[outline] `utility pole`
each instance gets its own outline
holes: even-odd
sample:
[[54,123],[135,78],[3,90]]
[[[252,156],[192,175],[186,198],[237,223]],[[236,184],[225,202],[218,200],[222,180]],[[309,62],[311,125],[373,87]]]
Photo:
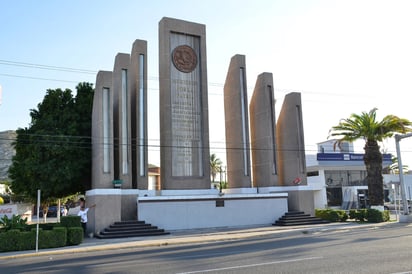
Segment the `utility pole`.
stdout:
[[397,155],[398,162],[399,176],[400,183],[403,209],[403,214],[405,215],[409,215],[409,205],[406,198],[406,192],[404,180],[403,171],[402,161],[401,159],[400,146],[399,142],[403,139],[405,138],[412,137],[412,133],[408,133],[410,134],[400,135],[396,134],[395,136]]

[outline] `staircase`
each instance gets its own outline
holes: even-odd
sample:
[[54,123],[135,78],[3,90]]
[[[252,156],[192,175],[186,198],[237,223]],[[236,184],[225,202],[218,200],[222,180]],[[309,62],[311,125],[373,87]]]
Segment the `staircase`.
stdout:
[[119,221],[121,222],[116,222],[95,236],[100,239],[119,238],[133,237],[150,236],[166,235],[170,233],[163,230],[165,229],[160,229],[156,226],[153,226],[150,224],[145,223],[145,221]]
[[302,225],[306,225],[323,224],[328,223],[330,222],[317,217],[310,216],[310,214],[305,214],[304,212],[300,211],[290,211],[292,212],[287,212],[272,225],[283,226],[291,226]]

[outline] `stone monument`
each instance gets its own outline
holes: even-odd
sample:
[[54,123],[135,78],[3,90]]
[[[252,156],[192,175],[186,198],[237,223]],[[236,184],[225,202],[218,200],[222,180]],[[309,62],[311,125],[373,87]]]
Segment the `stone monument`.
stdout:
[[251,178],[250,161],[248,104],[246,77],[246,64],[244,55],[234,55],[231,60],[224,87],[224,98],[226,145],[228,188],[251,188]]
[[[97,233],[115,221],[144,220],[167,229],[183,229],[226,226],[269,224],[288,210],[313,210],[313,194],[306,186],[302,116],[300,94],[291,94],[286,97],[276,126],[272,74],[266,73],[259,75],[250,105],[251,146],[253,163],[251,172],[250,164],[245,55],[233,55],[228,71],[224,89],[229,187],[221,192],[210,187],[210,168],[206,41],[206,26],[201,24],[165,17],[159,23],[159,88],[161,189],[148,190],[147,41],[135,40],[130,54],[118,53],[115,58],[113,72],[99,71],[97,76],[92,118],[93,156],[92,189],[86,192],[87,203],[99,205],[89,214],[89,230]],[[122,182],[120,189],[112,182]],[[251,174],[253,174],[253,187],[251,187]]]
[[258,189],[262,187],[279,186],[278,175],[278,156],[276,146],[276,128],[275,105],[273,86],[273,77],[271,73],[263,73],[258,76],[250,104],[251,147],[252,151],[253,173],[253,186]]
[[159,23],[159,50],[160,128],[161,188],[166,190],[181,189],[210,189],[209,140],[207,83],[206,48],[206,36],[205,25],[164,17]]

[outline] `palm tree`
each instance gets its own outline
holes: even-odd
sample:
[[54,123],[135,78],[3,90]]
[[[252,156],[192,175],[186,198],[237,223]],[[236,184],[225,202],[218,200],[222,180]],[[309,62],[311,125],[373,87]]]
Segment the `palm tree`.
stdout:
[[344,141],[352,142],[359,139],[364,139],[365,141],[364,152],[365,150],[364,159],[367,175],[366,179],[368,183],[369,202],[371,206],[384,206],[384,196],[382,170],[382,153],[380,152],[378,142],[381,142],[385,139],[391,137],[396,133],[401,133],[412,132],[412,122],[408,120],[392,115],[387,115],[380,121],[376,121],[376,112],[377,108],[374,108],[367,113],[363,111],[361,115],[355,114],[351,114],[349,118],[341,120],[337,126],[332,127],[329,136],[340,136],[340,139],[337,140],[335,144],[339,146]]
[[210,157],[210,167],[212,179],[212,182],[214,182],[217,174],[221,171],[222,161],[218,158],[217,158],[216,154],[211,154]]
[[[392,157],[392,163],[389,167],[388,169],[391,174],[399,174],[399,169],[398,158],[396,157]],[[402,165],[402,171],[405,175],[409,170],[409,167],[406,165]]]

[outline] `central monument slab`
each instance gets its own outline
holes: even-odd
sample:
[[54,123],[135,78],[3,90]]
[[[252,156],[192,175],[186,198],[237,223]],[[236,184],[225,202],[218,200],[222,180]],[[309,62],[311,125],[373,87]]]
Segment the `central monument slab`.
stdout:
[[210,189],[210,182],[208,110],[206,51],[206,36],[205,25],[165,17],[159,23],[159,50],[160,130],[161,178],[162,189]]

